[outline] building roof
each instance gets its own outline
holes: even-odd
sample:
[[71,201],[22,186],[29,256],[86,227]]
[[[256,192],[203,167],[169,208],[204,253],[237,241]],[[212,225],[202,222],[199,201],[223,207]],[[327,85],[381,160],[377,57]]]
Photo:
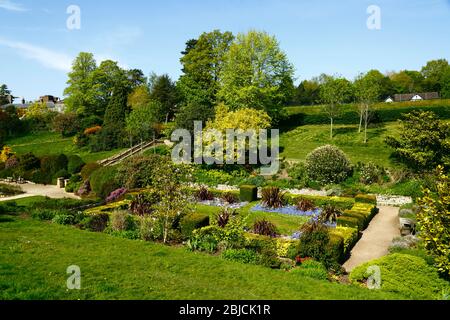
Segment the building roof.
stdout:
[[439,99],[440,97],[438,92],[427,92],[423,93],[419,93],[399,94],[395,94],[394,97],[394,101],[398,102],[407,101],[411,101],[415,96],[419,96],[424,100],[426,100]]

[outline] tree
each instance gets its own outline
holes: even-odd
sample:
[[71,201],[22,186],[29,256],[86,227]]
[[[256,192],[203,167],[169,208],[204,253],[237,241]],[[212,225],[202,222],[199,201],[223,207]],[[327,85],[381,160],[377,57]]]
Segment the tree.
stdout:
[[11,95],[11,91],[8,88],[6,84],[2,84],[0,87],[0,106],[2,106],[10,103],[10,101],[8,98],[9,95]]
[[440,166],[437,171],[436,192],[435,193],[426,188],[424,195],[418,202],[420,206],[420,211],[417,216],[420,228],[420,232],[419,236],[424,240],[426,248],[430,254],[434,256],[439,271],[445,274],[446,276],[450,276],[450,191],[450,180],[448,176],[444,174],[444,169]]
[[134,109],[131,112],[126,118],[126,130],[130,136],[131,144],[133,138],[139,138],[142,142],[151,138],[151,137],[154,132],[153,128],[156,121],[154,113],[154,109],[158,109],[159,106],[154,107],[159,102],[152,101],[147,104]]
[[156,115],[159,122],[167,122],[173,119],[177,108],[178,100],[178,95],[175,83],[173,82],[167,74],[163,74],[165,75],[153,77],[150,86],[150,92],[149,96],[151,100],[156,101],[161,105],[160,113]]
[[205,125],[207,121],[214,118],[214,109],[210,106],[205,104],[201,104],[196,102],[192,102],[188,104],[181,107],[177,115],[175,120],[176,128],[182,129],[186,129],[193,132],[194,128],[194,121],[201,121]]
[[215,129],[221,131],[225,133],[227,129],[232,128],[236,130],[240,129],[244,131],[249,130],[256,130],[256,132],[262,129],[266,129],[270,128],[271,124],[271,119],[265,111],[252,109],[241,109],[234,111],[230,111],[228,107],[222,104],[216,108],[216,112],[214,121],[209,121],[207,125],[207,129]]
[[130,94],[128,98],[128,106],[134,109],[139,107],[144,106],[149,103],[151,99],[150,96],[150,91],[147,85],[141,85],[137,87],[130,93]]
[[74,61],[72,66],[72,70],[68,75],[69,78],[67,82],[68,87],[64,91],[64,95],[69,96],[64,100],[68,111],[77,113],[78,114],[82,114],[91,108],[95,103],[92,88],[92,74],[97,68],[96,62],[92,53],[81,52]]
[[281,109],[285,104],[291,100],[293,92],[293,78],[294,69],[284,52],[280,49],[279,44],[275,37],[271,36],[264,32],[251,31],[246,34],[239,34],[226,54],[222,71],[220,76],[221,80],[221,87],[219,93],[219,97],[233,110],[244,108],[251,108],[264,110],[275,120],[279,119]]
[[399,160],[403,162],[411,168],[417,171],[424,171],[431,170],[439,165],[443,165],[447,167],[450,165],[450,146],[448,142],[450,135],[450,125],[438,119],[436,115],[432,112],[414,111],[404,116],[404,120],[400,120],[401,128],[400,138],[390,137],[386,137],[386,143],[394,149],[394,154]]
[[62,137],[68,137],[76,134],[80,128],[78,121],[78,116],[74,113],[65,113],[63,114],[58,114],[53,120],[53,130],[58,133],[60,133]]
[[419,92],[423,91],[422,87],[424,79],[420,72],[404,70],[397,73],[390,74],[390,77],[395,93],[401,94]]
[[330,138],[333,139],[333,133],[334,121],[336,117],[340,114],[340,107],[342,103],[349,100],[352,94],[352,90],[351,83],[347,80],[343,78],[339,78],[331,76],[324,76],[323,82],[321,86],[320,93],[320,98],[324,105],[324,110],[330,120]]
[[356,98],[359,103],[358,111],[360,115],[359,133],[361,132],[363,121],[364,123],[364,143],[367,143],[367,131],[370,118],[372,114],[371,109],[372,104],[376,102],[380,94],[380,87],[377,80],[379,80],[372,74],[369,73],[365,74],[360,74],[355,81],[354,86],[354,93]]
[[449,62],[445,59],[440,59],[438,60],[434,60],[427,62],[426,66],[422,67],[421,73],[424,78],[424,86],[428,92],[429,91],[441,92],[442,88],[442,80],[449,67]]
[[445,99],[450,99],[450,65],[446,70],[442,78],[441,83],[441,97]]
[[220,32],[218,29],[208,33],[204,33],[197,39],[189,40],[186,44],[186,49],[182,52],[183,56],[180,61],[183,67],[183,74],[178,81],[177,86],[183,99],[186,104],[191,103],[198,105],[205,105],[214,106],[217,102],[217,93],[220,85],[220,77],[224,61],[224,57],[229,48],[234,37],[231,32]]
[[300,83],[296,90],[295,95],[295,99],[294,97],[295,102],[301,105],[313,105],[319,102],[320,85],[316,78],[311,80],[305,80]]

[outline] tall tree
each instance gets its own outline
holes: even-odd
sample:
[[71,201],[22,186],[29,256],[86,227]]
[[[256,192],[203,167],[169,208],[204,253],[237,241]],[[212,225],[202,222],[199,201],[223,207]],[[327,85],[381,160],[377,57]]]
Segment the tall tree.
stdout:
[[150,101],[151,100],[150,95],[150,91],[147,85],[142,85],[133,89],[128,98],[128,106],[134,109],[147,105]]
[[11,92],[8,88],[6,84],[2,84],[0,87],[0,106],[2,106],[10,103],[8,97],[11,93]]
[[354,93],[356,98],[358,102],[358,110],[360,117],[359,132],[361,132],[363,121],[364,123],[364,143],[367,143],[367,131],[369,122],[372,114],[371,107],[378,99],[381,91],[376,74],[372,73],[368,73],[366,74],[360,74],[355,81],[354,86]]
[[157,102],[151,102],[147,104],[134,109],[131,112],[126,118],[126,130],[130,137],[131,145],[133,144],[133,139],[138,138],[142,142],[151,138],[154,131],[153,129],[154,125],[157,121],[154,114],[153,110],[155,109],[154,104],[157,104]]
[[340,108],[343,103],[351,99],[352,93],[352,85],[347,79],[343,78],[339,78],[332,76],[323,76],[323,82],[321,86],[320,95],[321,100],[324,105],[324,110],[330,120],[330,138],[333,139],[333,134],[334,122],[335,118],[339,116],[340,112]]
[[221,75],[221,87],[219,92],[219,96],[231,109],[250,108],[260,109],[264,110],[275,120],[279,119],[279,114],[283,106],[292,98],[293,90],[293,78],[294,69],[287,56],[280,48],[279,44],[275,37],[271,36],[264,32],[251,31],[246,34],[239,34],[231,46],[225,57],[225,61]]
[[445,59],[440,59],[438,60],[434,60],[427,62],[426,66],[422,67],[421,73],[425,79],[424,82],[424,86],[427,91],[432,91],[441,92],[442,88],[442,81],[449,67],[449,62]]
[[450,124],[440,120],[434,112],[426,112],[414,111],[404,116],[405,119],[400,121],[401,125],[401,133],[399,138],[395,137],[386,137],[386,143],[394,149],[394,155],[401,161],[411,168],[417,171],[423,171],[432,170],[439,165],[444,165],[446,168],[450,167],[450,145],[448,142],[450,135]]
[[319,102],[320,85],[316,78],[311,80],[305,80],[300,83],[296,90],[295,95],[295,103],[302,105],[313,105]]
[[65,100],[67,110],[81,114],[94,107],[95,102],[92,87],[92,74],[97,68],[96,62],[92,53],[81,52],[74,61],[72,66],[72,70],[68,75],[67,87],[64,91],[64,94],[68,96]]
[[175,83],[171,79],[167,74],[162,75],[154,77],[153,78],[150,84],[150,93],[149,95],[150,99],[159,102],[161,106],[160,112],[157,116],[157,120],[160,122],[166,122],[166,123],[174,117],[177,108],[178,100],[178,95]]
[[218,29],[208,33],[204,33],[196,40],[189,40],[186,44],[186,49],[182,52],[183,56],[180,61],[183,67],[183,74],[178,81],[177,85],[185,103],[193,103],[214,106],[218,100],[216,96],[219,89],[220,76],[223,65],[224,56],[228,50],[233,39],[232,33],[228,32],[221,33]]

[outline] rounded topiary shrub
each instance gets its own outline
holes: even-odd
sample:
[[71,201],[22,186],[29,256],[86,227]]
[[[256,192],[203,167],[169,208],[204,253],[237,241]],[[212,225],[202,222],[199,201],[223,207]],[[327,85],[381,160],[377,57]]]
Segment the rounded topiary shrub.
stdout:
[[85,164],[83,160],[79,156],[75,155],[72,155],[68,157],[68,172],[72,174],[75,174],[80,173]]
[[81,175],[83,180],[85,180],[89,179],[93,172],[103,167],[101,165],[95,162],[94,162],[84,165],[81,171]]
[[105,199],[114,191],[120,188],[121,186],[117,178],[117,171],[118,171],[116,167],[101,167],[101,168],[93,172],[90,179],[90,185],[94,193],[100,198]]
[[309,178],[322,184],[339,183],[345,180],[349,175],[351,171],[351,165],[349,160],[343,151],[336,147],[331,145],[327,145],[318,148],[313,151],[307,156],[306,163],[306,168]]

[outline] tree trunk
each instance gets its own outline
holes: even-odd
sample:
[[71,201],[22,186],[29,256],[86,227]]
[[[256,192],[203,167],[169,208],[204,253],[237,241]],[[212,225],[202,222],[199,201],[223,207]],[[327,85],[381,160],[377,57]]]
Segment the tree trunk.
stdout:
[[364,143],[367,144],[367,133],[369,118],[369,109],[368,104],[365,108],[364,113],[364,120],[365,124],[364,133]]
[[363,115],[363,110],[360,109],[360,117],[359,128],[358,133],[361,133],[362,129]]
[[333,118],[329,118],[331,119],[330,134],[330,138],[332,141],[333,137]]

